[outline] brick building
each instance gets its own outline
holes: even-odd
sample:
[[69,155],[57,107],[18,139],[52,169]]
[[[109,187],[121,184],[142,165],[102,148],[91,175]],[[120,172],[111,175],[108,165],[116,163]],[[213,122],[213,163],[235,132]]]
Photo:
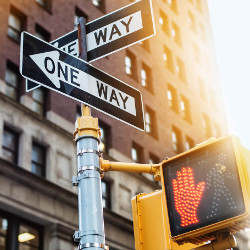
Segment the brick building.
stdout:
[[[80,114],[80,104],[55,92],[40,88],[28,93],[25,92],[25,81],[19,74],[20,33],[24,30],[50,42],[76,28],[77,17],[83,16],[90,21],[133,2],[129,0],[3,0],[0,4],[0,140],[0,249],[46,249],[50,250],[61,249],[66,250],[77,249],[71,237],[78,226],[77,203],[77,189],[71,186],[71,177],[76,174],[76,148],[72,140],[75,119]],[[156,26],[156,35],[148,40],[108,56],[93,63],[97,67],[140,90],[143,97],[146,131],[142,132],[92,109],[92,116],[98,117],[102,134],[100,148],[104,154],[104,158],[117,161],[149,163],[158,163],[168,156],[172,156],[188,149],[212,136],[219,137],[227,133],[227,128],[222,94],[216,65],[207,5],[206,0],[153,0],[154,17]],[[107,245],[112,249],[134,249],[133,230],[131,207],[131,198],[139,192],[150,192],[160,187],[151,177],[144,174],[136,174],[111,172],[106,174],[102,181],[105,228]]]

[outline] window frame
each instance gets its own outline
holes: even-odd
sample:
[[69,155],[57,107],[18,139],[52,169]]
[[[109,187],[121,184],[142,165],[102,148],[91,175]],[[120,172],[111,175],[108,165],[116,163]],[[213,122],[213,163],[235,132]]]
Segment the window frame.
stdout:
[[[6,84],[5,96],[6,95],[14,100],[19,101],[20,99],[21,80],[21,76],[19,72],[18,66],[10,61],[8,59],[6,63],[5,78],[4,80]],[[12,73],[14,73],[17,79],[17,86],[15,87],[10,83],[6,80],[8,70],[12,71]],[[11,97],[13,96],[7,94],[6,92],[7,88],[10,88],[15,89],[15,97]]]
[[[9,38],[18,43],[20,43],[21,38],[21,34],[24,29],[25,31],[26,19],[27,19],[25,15],[20,11],[14,7],[12,6],[11,5],[10,10],[8,17],[8,25],[7,34]],[[11,15],[18,19],[19,20],[21,25],[20,30],[15,27],[13,27],[10,23],[10,17]],[[15,37],[13,36],[11,31],[15,31],[13,32],[17,34],[17,37]]]
[[176,72],[178,76],[178,77],[182,82],[186,84],[186,73],[185,64],[183,60],[181,58],[177,57]]
[[142,48],[149,52],[150,52],[150,40],[148,39],[142,41],[140,41],[139,44]]
[[[177,91],[176,89],[169,84],[168,83],[167,91],[167,95],[168,105],[171,109],[177,113],[179,112],[178,104]],[[172,99],[170,101],[168,93],[172,93],[171,94]]]
[[[186,151],[194,147],[195,145],[194,140],[192,139],[188,136],[186,136],[185,145],[185,149]],[[187,149],[186,145],[187,147],[187,142],[189,145],[189,149]]]
[[88,17],[82,10],[77,7],[75,7],[74,22],[74,29],[78,29],[78,22],[76,24],[76,18],[77,20],[78,21],[79,17],[83,17],[84,18],[86,23],[88,22]]
[[[36,23],[35,26],[35,36],[36,36],[41,39],[47,42],[51,41],[50,40],[51,34],[45,29],[40,25]],[[38,37],[37,35],[38,33]]]
[[[150,108],[147,106],[146,105],[145,112],[145,129],[146,133],[156,138],[157,138],[157,132],[156,119],[156,115],[155,111]],[[147,120],[147,114],[149,114],[149,119],[150,119],[148,123]],[[147,128],[147,124],[150,128],[150,130],[148,133]]]
[[[99,128],[102,128],[104,131],[104,151],[100,151],[100,152],[105,154],[108,155],[109,153],[111,138],[110,140],[111,134],[111,127],[104,122],[100,120],[98,122],[99,124]],[[100,136],[100,138],[100,144],[102,141]]]
[[178,13],[178,9],[177,2],[176,0],[168,0],[168,4],[170,5],[170,9],[177,14]]
[[[190,103],[188,99],[184,96],[182,94],[180,104],[180,110],[183,118],[187,121],[191,123],[192,121],[191,116]],[[182,110],[182,102],[184,106],[184,110]]]
[[[174,73],[174,60],[173,53],[168,47],[164,45],[163,57],[164,63],[165,61],[165,66],[170,72]],[[165,56],[166,54],[166,59],[164,58]]]
[[[164,11],[160,10],[159,17],[159,25],[160,25],[162,30],[165,34],[169,36],[169,22],[168,17],[166,13]],[[162,24],[161,22],[162,19]]]
[[[136,143],[137,142],[132,142],[131,153],[131,159],[136,163],[142,163],[144,159],[143,152],[143,147]],[[132,157],[132,150],[135,149],[137,156],[137,160],[134,160]]]
[[[137,77],[137,74],[136,59],[135,55],[129,51],[127,51],[125,57],[125,71],[126,75],[127,75],[135,79],[136,81]],[[130,65],[127,65],[127,61],[126,58],[129,58],[130,62]],[[128,67],[131,73],[126,72]]]
[[0,210],[0,217],[7,219],[8,223],[8,226],[6,238],[6,249],[17,249],[19,245],[18,239],[19,231],[19,227],[22,223],[23,224],[33,228],[38,231],[39,239],[39,245],[37,249],[38,250],[43,250],[44,248],[44,243],[43,245],[44,237],[44,228],[43,226],[13,214],[6,211]]
[[192,31],[196,33],[197,31],[197,26],[194,14],[189,10],[188,13],[189,23],[189,27]]
[[[146,88],[147,89],[152,92],[153,92],[152,79],[152,71],[149,66],[148,66],[144,63],[142,63],[141,72],[140,77],[141,75],[141,83],[142,87]],[[146,72],[145,73],[145,77],[146,76],[144,80],[142,76],[142,71]],[[145,87],[143,84],[143,79],[145,82]]]
[[51,13],[52,7],[52,0],[43,0],[46,2],[43,4],[39,1],[41,0],[35,0],[36,3],[42,8],[50,13]]
[[202,78],[200,76],[198,79],[199,89],[199,93],[202,100],[207,101],[208,97],[206,93],[206,85]]
[[[36,111],[35,110],[34,105],[33,105],[32,110],[36,113],[43,116],[46,116],[47,108],[47,98],[46,93],[47,95],[47,89],[43,88],[45,87],[41,87],[37,89],[34,89],[32,92],[32,98],[33,104],[38,104],[38,105],[42,106],[42,112],[40,113]],[[33,94],[34,96],[35,91],[41,91],[43,95],[42,100],[42,102],[40,102],[37,100],[35,100]]]
[[181,47],[182,47],[182,40],[180,27],[174,22],[172,22],[171,33],[172,40],[178,45]]
[[103,208],[111,210],[112,209],[111,194],[111,185],[112,185],[111,181],[110,181],[105,178],[101,180],[101,185],[105,184],[106,186],[106,191],[104,195],[103,188],[102,189],[102,201],[103,201],[104,199],[106,204],[104,207],[104,203],[102,202],[103,206]]
[[[173,147],[172,147],[174,152],[178,154],[182,152],[182,141],[181,137],[182,139],[180,128],[179,130],[176,126],[172,126],[172,130],[171,134],[172,142]],[[176,140],[175,142],[173,139],[173,134],[175,134]]]
[[[149,164],[159,164],[160,162],[160,158],[154,154],[150,152],[149,155]],[[151,160],[153,161],[150,161]]]
[[95,0],[90,1],[92,2],[93,6],[94,6],[100,10],[104,13],[106,8],[106,5],[105,0],[97,0],[95,1],[100,1],[101,2],[99,6],[99,4],[97,5],[94,4],[94,2]]
[[[13,157],[13,162],[8,160],[4,158],[4,154],[2,149],[2,154],[3,158],[4,159],[9,162],[10,162],[15,165],[18,165],[19,153],[19,138],[20,134],[15,130],[5,125],[4,126],[2,138],[2,146],[1,144],[3,150],[10,151],[12,154],[13,152],[14,159]],[[11,150],[3,145],[4,139],[4,133],[7,132],[13,136],[14,138],[14,150]]]
[[[47,150],[46,146],[43,145],[34,140],[33,140],[32,144],[31,157],[31,172],[36,175],[40,177],[41,177],[45,178],[46,176],[46,156]],[[42,155],[43,163],[35,162],[33,159],[32,154],[33,156],[33,151],[34,147],[35,147],[39,148],[42,152]],[[41,175],[33,171],[33,164],[37,167],[41,168]]]

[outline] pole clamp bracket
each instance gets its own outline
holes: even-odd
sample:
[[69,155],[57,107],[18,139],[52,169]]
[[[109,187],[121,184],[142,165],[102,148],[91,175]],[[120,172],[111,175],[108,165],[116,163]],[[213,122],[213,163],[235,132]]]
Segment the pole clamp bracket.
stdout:
[[73,236],[74,240],[75,241],[79,241],[82,236],[83,236],[81,232],[82,231],[75,231]]
[[79,182],[79,180],[78,176],[73,176],[72,179],[72,186],[78,186]]
[[99,157],[100,155],[100,154],[98,150],[92,149],[87,149],[81,148],[83,149],[79,149],[77,152],[77,156],[81,156],[86,153],[93,153],[98,155]]
[[101,243],[86,243],[78,246],[78,250],[86,249],[87,248],[91,248],[95,247],[96,248],[100,248],[106,250],[110,249],[108,248],[109,247]]
[[98,173],[102,173],[102,172],[101,168],[91,165],[87,166],[82,166],[78,168],[78,174],[83,172],[87,170],[94,170],[100,172]]

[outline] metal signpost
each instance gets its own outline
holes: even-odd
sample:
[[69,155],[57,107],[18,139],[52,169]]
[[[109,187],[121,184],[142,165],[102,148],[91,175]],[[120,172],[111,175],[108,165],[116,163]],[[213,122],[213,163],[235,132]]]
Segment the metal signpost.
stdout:
[[[151,0],[141,0],[91,22],[85,25],[81,17],[78,29],[71,32],[49,44],[26,32],[22,32],[21,41],[20,72],[27,80],[26,85],[27,92],[36,88],[41,85],[101,111],[140,130],[144,130],[144,121],[142,99],[139,91],[89,64],[91,62],[150,37],[155,34],[152,12],[152,5]],[[106,249],[103,216],[101,181],[102,166],[100,166],[100,159],[98,146],[100,134],[98,124],[98,119],[91,116],[89,106],[82,105],[82,116],[77,119],[74,137],[77,147],[77,176],[73,177],[72,184],[78,186],[79,230],[75,232],[74,239],[80,243],[78,249]],[[135,171],[140,172],[159,173],[156,169],[152,169],[152,165],[148,164],[138,170],[136,165]]]
[[[86,24],[86,35],[87,57],[83,60],[90,62],[92,62],[103,57],[111,54],[155,35],[155,28],[153,20],[152,5],[151,0],[142,0],[133,3]],[[52,45],[74,56],[78,56],[78,30],[73,30],[73,31],[51,42]],[[29,91],[40,86],[33,82],[27,80],[26,91]]]
[[[73,177],[72,184],[78,186],[78,200],[79,222],[79,231],[74,232],[74,240],[80,243],[78,249],[94,248],[95,249],[108,249],[105,245],[105,237],[103,215],[102,197],[101,182],[101,174],[99,158],[99,149],[98,145],[99,141],[99,136],[98,119],[94,118],[90,116],[90,108],[82,103],[82,116],[76,120],[76,130],[74,133],[74,138],[77,145],[77,176]],[[86,34],[86,28],[84,19],[81,17],[78,24],[79,58],[87,61]]]

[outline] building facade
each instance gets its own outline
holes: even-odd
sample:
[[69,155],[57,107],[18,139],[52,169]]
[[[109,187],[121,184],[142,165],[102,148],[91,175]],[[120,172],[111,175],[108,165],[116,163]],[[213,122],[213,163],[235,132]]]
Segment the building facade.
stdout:
[[[78,229],[77,198],[77,188],[71,186],[71,177],[76,174],[76,147],[73,141],[74,122],[80,113],[80,104],[59,94],[41,87],[30,92],[25,92],[25,81],[19,73],[20,35],[23,30],[49,42],[77,28],[78,17],[83,16],[88,22],[133,2],[129,0],[3,0],[0,4],[0,121],[0,249],[23,249],[70,250],[77,249],[77,244],[73,242],[72,234]],[[143,98],[146,131],[139,131],[108,116],[92,109],[92,115],[99,118],[101,137],[100,149],[107,160],[146,163],[158,163],[166,158],[182,152],[211,137],[219,137],[227,134],[227,128],[222,93],[217,71],[207,4],[205,0],[153,0],[153,5],[156,35],[152,38],[96,61],[93,65],[140,90]],[[106,243],[113,249],[125,250],[134,248],[131,198],[138,193],[148,193],[160,188],[159,184],[146,174],[137,174],[110,172],[105,174],[102,183]]]

